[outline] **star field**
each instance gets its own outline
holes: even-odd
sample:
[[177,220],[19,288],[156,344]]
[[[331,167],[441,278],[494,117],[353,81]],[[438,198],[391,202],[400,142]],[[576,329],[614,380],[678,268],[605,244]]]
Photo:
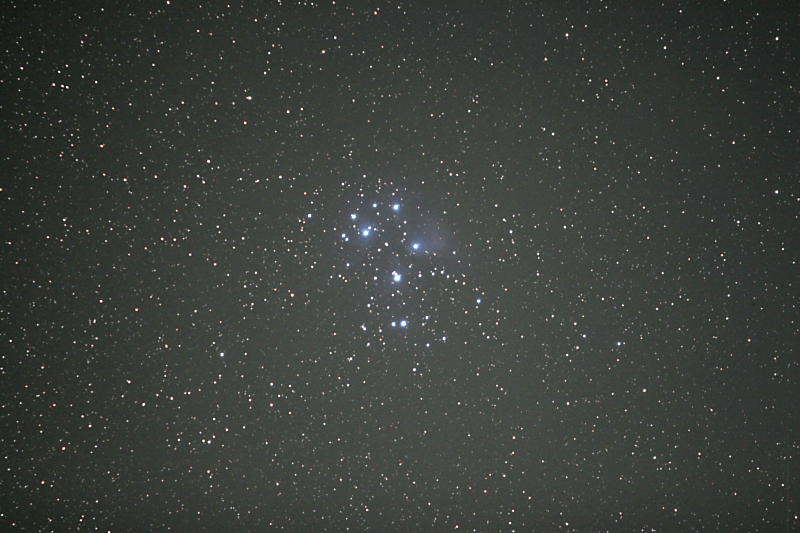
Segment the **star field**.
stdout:
[[4,48],[0,71],[0,228],[0,346],[0,529],[12,531],[796,531],[800,522],[798,464],[798,271],[800,188],[797,15],[787,5],[584,2],[437,4],[309,2],[192,5],[164,0],[126,6],[10,3],[0,16]]

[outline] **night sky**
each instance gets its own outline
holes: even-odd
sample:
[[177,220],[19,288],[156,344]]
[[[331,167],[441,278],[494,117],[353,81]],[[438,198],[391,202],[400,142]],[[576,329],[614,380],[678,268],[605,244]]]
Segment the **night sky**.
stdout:
[[163,2],[6,2],[0,14],[0,280],[0,529],[20,531],[798,531],[800,525],[798,270],[800,243],[800,10],[791,2],[458,2],[341,2]]

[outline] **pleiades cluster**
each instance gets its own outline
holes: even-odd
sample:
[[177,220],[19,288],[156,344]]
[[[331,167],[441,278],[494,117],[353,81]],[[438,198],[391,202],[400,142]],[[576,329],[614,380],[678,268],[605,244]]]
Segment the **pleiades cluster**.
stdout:
[[404,199],[401,193],[381,194],[379,189],[375,195],[364,195],[348,203],[348,208],[338,213],[335,235],[336,252],[330,281],[346,294],[356,309],[358,331],[354,332],[367,348],[383,347],[389,339],[403,339],[420,353],[433,349],[438,344],[448,342],[448,330],[453,327],[452,320],[443,318],[444,309],[452,305],[468,308],[476,308],[481,305],[485,293],[471,280],[469,265],[460,259],[466,254],[459,251],[457,239],[448,225],[447,211],[432,212]]

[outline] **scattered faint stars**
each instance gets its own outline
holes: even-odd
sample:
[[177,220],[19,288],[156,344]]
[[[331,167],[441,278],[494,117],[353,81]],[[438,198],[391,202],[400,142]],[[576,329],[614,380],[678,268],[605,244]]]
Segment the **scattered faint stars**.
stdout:
[[8,3],[4,7],[3,152],[0,326],[2,389],[0,528],[4,531],[798,531],[800,509],[797,333],[800,189],[797,139],[799,34],[787,5],[716,1],[710,4],[571,2],[453,4],[292,2],[130,5],[121,10],[88,3]]

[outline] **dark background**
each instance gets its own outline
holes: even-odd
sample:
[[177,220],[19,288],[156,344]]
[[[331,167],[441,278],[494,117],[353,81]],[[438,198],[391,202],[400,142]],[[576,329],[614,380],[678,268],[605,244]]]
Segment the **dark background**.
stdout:
[[0,232],[0,388],[0,527],[18,531],[434,531],[798,531],[800,504],[797,405],[800,19],[794,2],[372,2],[184,3],[171,2],[6,2],[0,14]]

